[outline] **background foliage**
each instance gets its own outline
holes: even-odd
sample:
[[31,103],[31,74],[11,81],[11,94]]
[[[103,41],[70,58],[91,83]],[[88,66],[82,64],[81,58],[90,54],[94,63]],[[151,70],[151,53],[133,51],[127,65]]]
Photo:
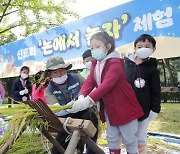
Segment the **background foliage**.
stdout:
[[43,30],[48,29],[52,27],[58,26],[64,23],[68,17],[73,16],[71,17],[78,18],[78,14],[72,11],[68,8],[68,4],[73,2],[74,4],[75,0],[25,0],[1,0],[0,3],[0,46],[17,40],[17,38],[15,34],[17,27],[21,27],[18,29],[18,33],[19,33],[21,37],[26,37],[32,34],[37,33]]

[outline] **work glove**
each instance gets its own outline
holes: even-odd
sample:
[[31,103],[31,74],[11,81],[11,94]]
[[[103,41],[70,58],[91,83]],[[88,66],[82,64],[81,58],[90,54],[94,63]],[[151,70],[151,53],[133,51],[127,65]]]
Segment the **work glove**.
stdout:
[[[54,113],[59,117],[61,117],[66,115],[70,113],[66,111],[68,110],[61,110],[61,111]],[[72,101],[67,104],[67,105],[71,105],[75,102],[73,101]],[[56,106],[61,105],[58,103],[54,103],[56,104],[52,104]]]
[[61,110],[61,111],[54,113],[59,117],[61,117],[66,115],[70,113],[65,110]]
[[67,109],[67,112],[72,113],[78,113],[76,112],[82,111],[88,108],[93,106],[94,103],[92,102],[90,97],[88,95],[87,97],[76,100],[73,105],[71,109]]
[[25,87],[24,93],[27,94],[28,93],[28,89]]
[[56,106],[59,106],[61,104],[58,103],[56,103],[52,105]]
[[148,116],[149,121],[153,121],[158,117],[158,113],[154,112],[151,110],[149,114],[149,118]]
[[78,98],[78,100],[85,98],[84,95],[79,95]]
[[19,93],[20,95],[24,95],[25,94],[25,90],[21,90]]

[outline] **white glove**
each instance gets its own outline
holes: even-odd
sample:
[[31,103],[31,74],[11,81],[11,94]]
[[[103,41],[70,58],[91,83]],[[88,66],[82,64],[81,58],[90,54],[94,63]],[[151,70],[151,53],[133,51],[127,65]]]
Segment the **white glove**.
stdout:
[[28,89],[25,87],[24,93],[27,94],[28,93]]
[[158,117],[158,113],[154,112],[151,110],[149,114],[149,118],[148,116],[149,121],[153,121]]
[[79,99],[76,101],[74,103],[71,109],[67,109],[67,112],[72,113],[77,113],[78,111],[82,111],[88,108],[93,106],[94,103],[92,102],[90,97],[88,95],[87,97],[80,99]]
[[65,105],[73,105],[75,101],[72,101],[67,104]]
[[21,90],[19,93],[20,95],[24,95],[25,94],[25,90]]
[[98,100],[96,103],[97,107],[97,111],[101,112],[100,111],[100,102]]
[[65,110],[62,110],[56,113],[55,114],[60,117],[63,116],[68,115],[66,114],[70,114]]
[[78,98],[78,100],[85,98],[84,95],[79,95]]
[[54,103],[56,104],[52,104],[55,106],[61,105],[58,103]]

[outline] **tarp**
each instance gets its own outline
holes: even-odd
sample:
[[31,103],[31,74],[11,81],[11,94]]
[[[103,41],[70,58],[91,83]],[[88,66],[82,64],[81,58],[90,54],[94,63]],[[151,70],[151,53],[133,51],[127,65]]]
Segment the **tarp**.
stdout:
[[179,18],[180,14],[180,0],[135,0],[92,15],[75,21],[70,23],[59,26],[34,35],[28,37],[10,44],[0,47],[0,78],[16,76],[19,75],[19,71],[22,66],[25,65],[29,66],[31,74],[34,74],[38,71],[44,69],[47,59],[53,56],[62,56],[66,62],[73,63],[75,68],[83,67],[81,55],[88,48],[90,48],[89,43],[90,38],[95,32],[102,31],[107,31],[109,35],[114,37],[116,44],[116,50],[122,55],[126,55],[129,53],[134,51],[133,42],[140,34],[146,33],[154,36],[157,41],[157,49],[153,56],[160,58],[179,57],[180,55],[179,47],[180,41],[180,22]]

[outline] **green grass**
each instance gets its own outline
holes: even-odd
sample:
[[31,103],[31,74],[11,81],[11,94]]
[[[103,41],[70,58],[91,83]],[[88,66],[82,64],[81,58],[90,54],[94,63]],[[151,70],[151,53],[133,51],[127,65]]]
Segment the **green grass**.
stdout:
[[148,129],[148,131],[158,132],[169,133],[176,134],[180,135],[180,104],[176,103],[165,103],[161,104],[161,111],[157,119],[157,120],[150,122]]
[[[176,103],[164,103],[162,104],[161,105],[161,111],[157,119],[157,120],[150,122],[148,129],[148,131],[157,132],[167,133],[172,134],[170,133],[180,135],[180,104]],[[179,150],[180,152],[180,147],[175,146],[168,144],[165,143],[159,140],[152,137],[148,137],[148,148],[152,151],[150,152],[161,153],[166,153],[161,151],[158,151],[158,146],[164,147],[168,149],[170,149]]]

